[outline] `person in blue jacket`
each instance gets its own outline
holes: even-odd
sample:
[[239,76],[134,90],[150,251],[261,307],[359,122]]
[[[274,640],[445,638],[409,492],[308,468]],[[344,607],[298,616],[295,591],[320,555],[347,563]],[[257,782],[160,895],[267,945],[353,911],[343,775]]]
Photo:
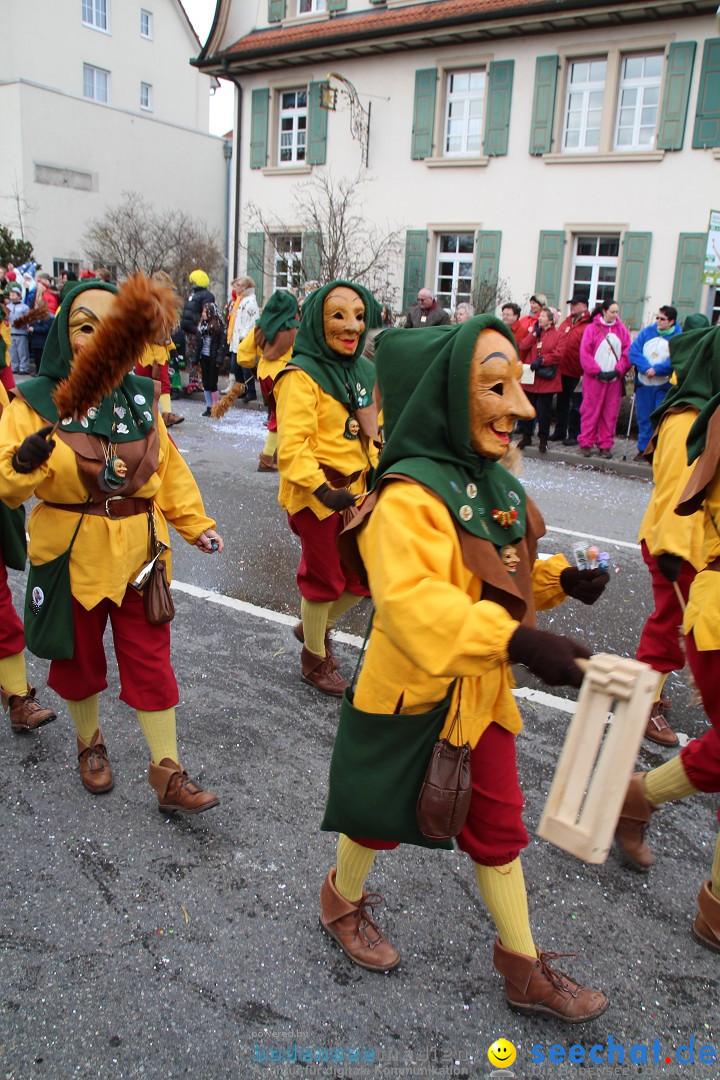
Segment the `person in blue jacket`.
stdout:
[[661,404],[670,387],[671,366],[670,362],[669,341],[673,336],[682,332],[677,320],[677,309],[670,305],[660,306],[654,325],[646,326],[637,336],[629,349],[629,359],[636,369],[635,389],[638,430],[637,453],[633,461],[646,461],[645,451],[653,433],[651,415]]

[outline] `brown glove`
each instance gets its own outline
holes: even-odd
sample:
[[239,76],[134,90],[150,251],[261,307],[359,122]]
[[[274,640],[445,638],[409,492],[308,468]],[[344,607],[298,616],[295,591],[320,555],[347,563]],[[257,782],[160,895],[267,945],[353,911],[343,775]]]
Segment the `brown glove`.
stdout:
[[592,655],[590,649],[569,637],[527,627],[520,625],[513,634],[508,644],[508,657],[512,663],[520,663],[550,686],[570,685],[579,689],[584,674],[574,661],[578,658],[588,658]]
[[12,458],[12,465],[14,470],[20,473],[27,474],[40,467],[49,457],[55,446],[55,441],[46,437],[53,431],[53,425],[46,425],[36,433],[26,437]]
[[356,496],[352,494],[345,488],[333,489],[326,483],[324,483],[312,493],[327,507],[335,511],[340,512],[356,504]]
[[597,568],[581,570],[571,566],[563,570],[560,575],[560,584],[567,595],[588,605],[592,605],[599,599],[610,580],[608,573]]

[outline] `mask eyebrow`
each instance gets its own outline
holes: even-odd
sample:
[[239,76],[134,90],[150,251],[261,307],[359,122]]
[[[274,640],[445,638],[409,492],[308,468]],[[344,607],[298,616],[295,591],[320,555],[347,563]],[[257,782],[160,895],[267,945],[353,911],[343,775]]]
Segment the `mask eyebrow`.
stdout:
[[495,358],[499,358],[505,360],[510,366],[511,361],[506,355],[500,352],[493,352],[486,357],[481,361],[481,365]]
[[97,314],[90,309],[83,306],[79,306],[74,309],[74,313],[83,312],[97,320],[98,318]]

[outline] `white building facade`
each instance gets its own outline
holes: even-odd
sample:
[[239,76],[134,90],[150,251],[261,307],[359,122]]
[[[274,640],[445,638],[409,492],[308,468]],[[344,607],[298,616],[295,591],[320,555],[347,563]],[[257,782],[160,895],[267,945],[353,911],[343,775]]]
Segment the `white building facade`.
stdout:
[[208,133],[209,99],[212,79],[189,65],[201,46],[179,0],[35,0],[30,7],[16,10],[4,0],[0,5],[0,103],[3,118],[2,153],[0,157],[0,221],[33,243],[35,256],[48,272],[84,268],[83,235],[89,222],[120,202],[124,192],[135,191],[157,209],[183,210],[202,220],[223,244],[227,222],[225,141]]
[[[257,278],[260,296],[293,281],[292,265],[312,266],[313,237],[292,220],[293,197],[319,168],[350,179],[360,172],[375,182],[361,187],[364,216],[379,225],[387,222],[400,229],[394,298],[405,310],[423,286],[431,288],[448,308],[493,292],[523,304],[533,292],[542,292],[560,309],[574,292],[584,292],[591,304],[612,294],[620,302],[623,320],[634,330],[650,322],[660,304],[674,303],[682,316],[698,310],[719,316],[715,290],[702,282],[709,213],[720,205],[720,43],[715,0],[628,0],[624,3],[559,0],[259,0],[260,22],[252,23],[256,7],[237,0],[219,0],[211,33],[196,64],[202,70],[233,79],[238,87],[234,170],[236,268]],[[370,116],[367,146],[354,136],[348,83]],[[277,237],[253,228],[247,207],[260,207],[265,218],[287,223]],[[339,90],[336,112],[327,110],[328,90]]]

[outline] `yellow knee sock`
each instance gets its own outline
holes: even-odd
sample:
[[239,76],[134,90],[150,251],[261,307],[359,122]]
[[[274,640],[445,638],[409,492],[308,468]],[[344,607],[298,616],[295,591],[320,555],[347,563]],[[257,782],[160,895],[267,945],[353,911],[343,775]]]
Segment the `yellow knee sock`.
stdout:
[[24,696],[28,689],[25,658],[24,652],[1,658],[0,661],[0,684],[9,696]]
[[665,802],[681,799],[697,792],[688,779],[682,764],[682,757],[678,754],[667,762],[645,774],[643,784],[644,791],[647,799],[652,805],[657,806]]
[[347,900],[353,903],[361,899],[364,883],[374,861],[377,851],[358,844],[344,834],[340,834],[338,842],[337,853],[336,887],[339,893]]
[[277,432],[269,432],[267,434],[266,441],[262,452],[267,456],[273,456],[277,448],[278,440]]
[[155,764],[159,764],[164,758],[169,758],[174,762],[178,763],[176,735],[176,724],[175,707],[169,709],[157,711],[149,711],[137,710],[138,719],[150,751],[152,760]]
[[522,865],[519,858],[502,866],[486,866],[473,863],[481,896],[497,928],[502,945],[509,950],[533,957],[537,955],[530,926],[527,899]]
[[302,597],[301,606],[301,615],[306,649],[315,655],[323,657],[326,655],[325,650],[324,639],[328,621],[328,615],[331,604],[309,601]]
[[716,843],[711,873],[711,893],[718,899],[720,899],[720,835],[719,833]]
[[660,678],[657,689],[655,694],[654,701],[655,702],[660,700],[662,696],[662,692],[669,673],[661,673]]
[[363,598],[345,590],[338,599],[330,604],[327,621],[328,628],[332,627],[339,618],[359,602]]
[[78,735],[84,743],[90,744],[99,726],[98,718],[99,710],[98,702],[99,698],[97,693],[83,700],[65,700]]
[[172,412],[170,394],[164,393],[159,396],[158,408],[160,413],[167,413]]

